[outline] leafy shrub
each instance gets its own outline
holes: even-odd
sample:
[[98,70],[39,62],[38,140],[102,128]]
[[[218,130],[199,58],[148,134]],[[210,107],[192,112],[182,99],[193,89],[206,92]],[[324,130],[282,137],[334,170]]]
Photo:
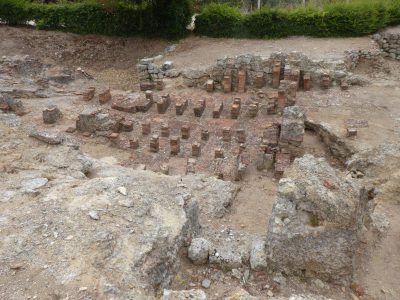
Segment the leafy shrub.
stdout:
[[212,4],[204,7],[196,22],[196,33],[216,37],[231,37],[274,38],[296,35],[301,35],[321,37],[350,36],[361,36],[373,33],[388,25],[400,24],[400,0],[356,0],[350,3],[339,2],[321,7],[303,7],[291,9],[265,7],[258,11],[245,15],[241,15],[238,9],[223,5]]
[[226,4],[222,4],[212,3],[214,4],[207,5],[203,8],[200,15],[196,19],[196,27],[195,31],[200,34],[209,36],[214,37],[236,37],[242,35],[242,24],[243,18],[238,8],[230,6]]
[[189,0],[176,0],[168,1],[166,0],[146,2],[140,5],[136,5],[125,2],[114,2],[107,4],[103,4],[96,1],[85,2],[50,4],[43,4],[33,3],[21,0],[0,0],[0,20],[11,25],[23,24],[32,20],[36,22],[39,29],[58,30],[84,34],[100,34],[125,36],[138,35],[172,38],[178,38],[187,34],[186,26],[191,18],[191,9]]
[[7,0],[9,1],[0,0],[0,20],[4,21],[11,25],[17,25],[25,23],[28,18],[28,15],[29,11],[27,7],[28,7],[28,3],[24,0],[17,0],[13,1]]

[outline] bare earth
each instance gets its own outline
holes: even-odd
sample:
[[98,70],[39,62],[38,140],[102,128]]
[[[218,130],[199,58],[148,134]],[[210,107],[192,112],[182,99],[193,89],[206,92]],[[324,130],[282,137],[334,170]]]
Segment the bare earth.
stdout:
[[[167,41],[136,38],[125,38],[86,36],[63,33],[38,31],[27,28],[15,28],[0,26],[0,55],[26,54],[44,61],[73,68],[81,67],[95,78],[91,85],[99,87],[108,86],[117,90],[138,90],[135,65],[140,58],[153,56],[163,52],[166,46],[171,45]],[[364,87],[351,87],[347,92],[336,88],[326,91],[298,92],[298,105],[305,109],[309,118],[329,124],[338,129],[338,136],[345,136],[344,125],[350,119],[368,121],[368,127],[359,129],[357,139],[349,142],[359,150],[385,143],[400,143],[400,62],[386,61],[383,65],[372,68],[367,65],[360,65],[356,72],[368,77],[372,83]],[[276,40],[242,40],[190,37],[179,42],[175,51],[166,55],[164,60],[172,60],[178,68],[193,68],[213,65],[218,58],[250,53],[265,56],[277,51],[299,51],[314,59],[343,59],[345,50],[358,49],[375,49],[375,45],[369,37],[341,39],[321,39],[298,37]],[[390,220],[391,226],[388,233],[378,245],[370,248],[364,265],[360,266],[356,276],[359,284],[365,288],[367,294],[359,299],[374,299],[379,300],[400,299],[400,204],[394,193],[382,205]],[[276,184],[270,174],[262,174],[250,169],[249,174],[240,184],[241,190],[229,213],[221,220],[211,220],[207,226],[219,231],[227,227],[261,237],[265,234],[276,192]],[[62,131],[74,124],[76,117],[84,106],[77,96],[71,95],[41,99],[21,99],[31,113],[21,118],[23,122],[31,122],[39,127],[43,126],[41,116],[42,110],[51,104],[55,104],[64,112],[64,118],[56,129]],[[110,147],[101,139],[79,137],[82,143],[81,150],[96,158],[114,160],[121,164],[127,164],[130,158],[130,153]],[[46,288],[52,290],[51,279],[46,278],[32,286],[27,280],[36,277],[35,271],[17,273],[18,283],[15,288],[27,289],[33,295],[40,295],[39,299],[51,299]],[[327,285],[321,289],[310,284],[294,283],[285,291],[277,291],[284,295],[292,291],[298,292],[304,290],[318,292],[334,299],[351,299],[349,291],[336,286]],[[305,147],[309,153],[319,156],[324,156],[336,163],[316,137],[310,134],[305,137]],[[212,287],[207,293],[212,299],[220,299],[240,284],[238,280],[233,279]],[[179,277],[183,278],[192,274],[211,274],[212,270],[195,267],[184,261]],[[5,286],[12,285],[16,277],[12,275],[6,275],[0,281],[0,299],[14,299]],[[178,279],[173,285],[177,288],[193,288],[188,281]],[[4,167],[14,158],[1,156],[0,166]],[[203,278],[196,275],[195,287],[199,287]]]

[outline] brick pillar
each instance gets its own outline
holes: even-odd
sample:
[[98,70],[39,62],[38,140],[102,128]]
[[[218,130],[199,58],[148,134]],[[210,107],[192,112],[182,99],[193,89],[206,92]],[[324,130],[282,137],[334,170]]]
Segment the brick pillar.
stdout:
[[170,104],[170,95],[168,94],[166,95],[161,96],[161,100],[160,98],[157,102],[157,112],[160,114],[164,114],[168,108]]
[[231,128],[229,127],[224,127],[222,130],[222,140],[225,142],[230,142],[231,140]]
[[98,94],[99,97],[99,100],[100,104],[104,104],[110,101],[112,98],[110,91],[110,89],[107,89]]
[[192,156],[197,157],[199,157],[201,152],[201,147],[200,143],[196,142],[195,141],[192,145]]
[[161,136],[164,137],[169,137],[170,133],[170,129],[168,125],[169,124],[162,124],[161,127]]
[[214,152],[214,157],[217,158],[224,158],[224,152],[222,148],[216,148]]
[[148,89],[145,93],[146,100],[147,99],[152,101],[154,100],[153,95],[153,91],[149,90]]
[[237,119],[240,113],[241,103],[241,99],[239,98],[235,98],[233,103],[231,107],[231,118],[233,119]]
[[331,85],[331,79],[329,74],[323,74],[322,76],[321,83],[321,87],[324,89],[328,89]]
[[215,102],[213,110],[213,118],[220,118],[223,108],[223,103],[222,101],[219,101]]
[[265,86],[265,82],[264,73],[262,72],[260,72],[256,74],[255,83],[255,87],[259,89],[263,88]]
[[204,129],[201,131],[201,139],[204,141],[208,141],[209,137],[209,131]]
[[274,65],[272,72],[272,84],[273,88],[278,88],[280,83],[281,64],[280,62],[276,62]]
[[224,93],[230,93],[232,90],[232,72],[229,68],[227,71],[226,69],[223,79],[223,89]]
[[205,109],[206,103],[205,99],[202,99],[198,101],[194,108],[194,115],[197,117],[201,117]]
[[212,93],[214,90],[214,82],[211,78],[210,80],[207,80],[206,85],[206,90],[207,92]]
[[286,93],[285,89],[281,88],[278,91],[278,96],[277,107],[279,111],[283,111],[286,105]]
[[157,135],[153,135],[150,140],[150,151],[155,153],[159,152],[159,136]]
[[165,85],[163,81],[164,80],[157,80],[156,83],[156,89],[160,91],[164,89]]
[[138,149],[139,147],[139,140],[136,138],[132,138],[134,139],[130,139],[129,142],[129,147],[132,149]]
[[188,106],[188,100],[186,99],[178,98],[176,103],[175,106],[176,111],[176,115],[183,115],[184,112]]
[[187,125],[183,125],[181,128],[181,135],[182,139],[189,139],[190,135],[190,127]]
[[250,104],[248,108],[248,116],[251,118],[255,118],[257,116],[258,112],[258,105],[253,103],[254,104]]
[[151,132],[151,127],[150,122],[146,121],[145,123],[144,121],[141,125],[142,129],[142,135],[149,135]]
[[244,144],[246,141],[246,137],[245,130],[243,129],[237,129],[236,132],[237,142],[241,144]]
[[242,69],[238,71],[238,93],[244,93],[246,88],[246,70]]
[[174,136],[170,138],[170,151],[171,155],[177,155],[180,151],[180,138],[176,136]]
[[309,73],[305,73],[307,74],[304,74],[303,79],[303,85],[304,91],[309,91],[311,88],[311,75]]

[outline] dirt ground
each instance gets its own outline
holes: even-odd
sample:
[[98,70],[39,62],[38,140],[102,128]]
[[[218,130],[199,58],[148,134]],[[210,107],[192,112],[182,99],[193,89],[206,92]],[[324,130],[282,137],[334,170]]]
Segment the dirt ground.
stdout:
[[[119,91],[138,90],[135,64],[139,59],[160,54],[171,43],[167,41],[136,38],[123,38],[75,35],[66,33],[38,31],[28,28],[17,28],[0,26],[0,56],[22,54],[38,58],[45,62],[73,68],[82,68],[94,77],[93,85],[100,87],[108,86]],[[351,87],[347,92],[336,88],[326,91],[298,92],[298,105],[305,109],[309,118],[329,124],[336,129],[339,136],[344,137],[346,122],[357,121],[361,123],[357,139],[347,141],[359,150],[369,148],[384,143],[400,143],[400,62],[386,60],[384,64],[372,67],[368,64],[361,64],[355,72],[368,77],[371,83],[363,87]],[[176,50],[166,55],[164,60],[173,60],[177,68],[185,68],[209,66],[218,58],[248,53],[266,56],[275,51],[299,51],[314,59],[343,59],[345,50],[356,49],[375,49],[375,45],[368,37],[341,39],[318,39],[299,37],[276,40],[242,40],[190,37],[177,43]],[[394,201],[387,201],[381,205],[388,214],[391,226],[388,233],[377,246],[371,246],[365,265],[359,267],[356,277],[359,284],[365,288],[367,294],[359,299],[400,299],[400,244],[398,238],[400,234],[400,205]],[[247,177],[240,184],[240,191],[229,213],[221,219],[210,221],[207,225],[218,231],[227,227],[261,237],[265,234],[276,192],[276,182],[270,173],[259,173],[254,168],[249,170]],[[42,110],[50,104],[56,104],[64,112],[64,118],[57,126],[49,125],[43,127],[63,131],[68,127],[74,126],[75,119],[84,106],[78,96],[72,94],[66,96],[38,99],[22,99],[25,106],[31,113],[22,117],[22,121],[42,127]],[[111,160],[127,166],[131,163],[131,153],[111,147],[104,138],[95,139],[76,135],[82,143],[81,150],[96,158]],[[284,294],[307,291],[318,292],[334,299],[351,299],[350,290],[331,285],[319,288],[310,283],[292,282],[285,292],[275,287],[275,292]],[[182,288],[199,287],[202,279],[216,270],[193,267],[183,260],[181,271],[173,287]],[[326,149],[314,135],[306,134],[304,145],[306,152],[329,159],[340,168],[339,163],[329,156]],[[222,276],[223,280],[207,292],[212,299],[219,299],[240,284],[238,280]],[[260,277],[258,282],[250,289],[265,297],[263,286],[271,278]],[[179,279],[189,275],[195,282]],[[20,282],[36,274],[25,274]],[[42,290],[35,286],[25,288]],[[4,164],[6,160],[0,158],[0,163]],[[11,277],[1,283],[5,284]]]

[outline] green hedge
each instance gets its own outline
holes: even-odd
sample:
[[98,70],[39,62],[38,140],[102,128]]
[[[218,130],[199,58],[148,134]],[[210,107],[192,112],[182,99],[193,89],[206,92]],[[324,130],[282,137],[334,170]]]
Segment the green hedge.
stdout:
[[343,2],[327,5],[322,8],[312,7],[302,7],[293,9],[273,8],[266,7],[258,11],[243,16],[238,9],[224,4],[213,4],[205,6],[196,20],[196,34],[214,37],[237,37],[260,38],[274,38],[301,35],[321,37],[361,36],[373,33],[386,26],[400,24],[400,0],[358,0],[348,4]]
[[139,35],[153,37],[180,38],[187,34],[186,25],[190,22],[191,14],[191,9],[189,0],[153,1],[155,4],[135,5],[124,3],[119,3],[106,6],[98,2],[61,3],[59,4],[41,4],[20,0],[0,0],[0,20],[12,25],[26,24],[27,21],[35,21],[39,29],[59,30],[83,34],[100,34],[126,36]]

